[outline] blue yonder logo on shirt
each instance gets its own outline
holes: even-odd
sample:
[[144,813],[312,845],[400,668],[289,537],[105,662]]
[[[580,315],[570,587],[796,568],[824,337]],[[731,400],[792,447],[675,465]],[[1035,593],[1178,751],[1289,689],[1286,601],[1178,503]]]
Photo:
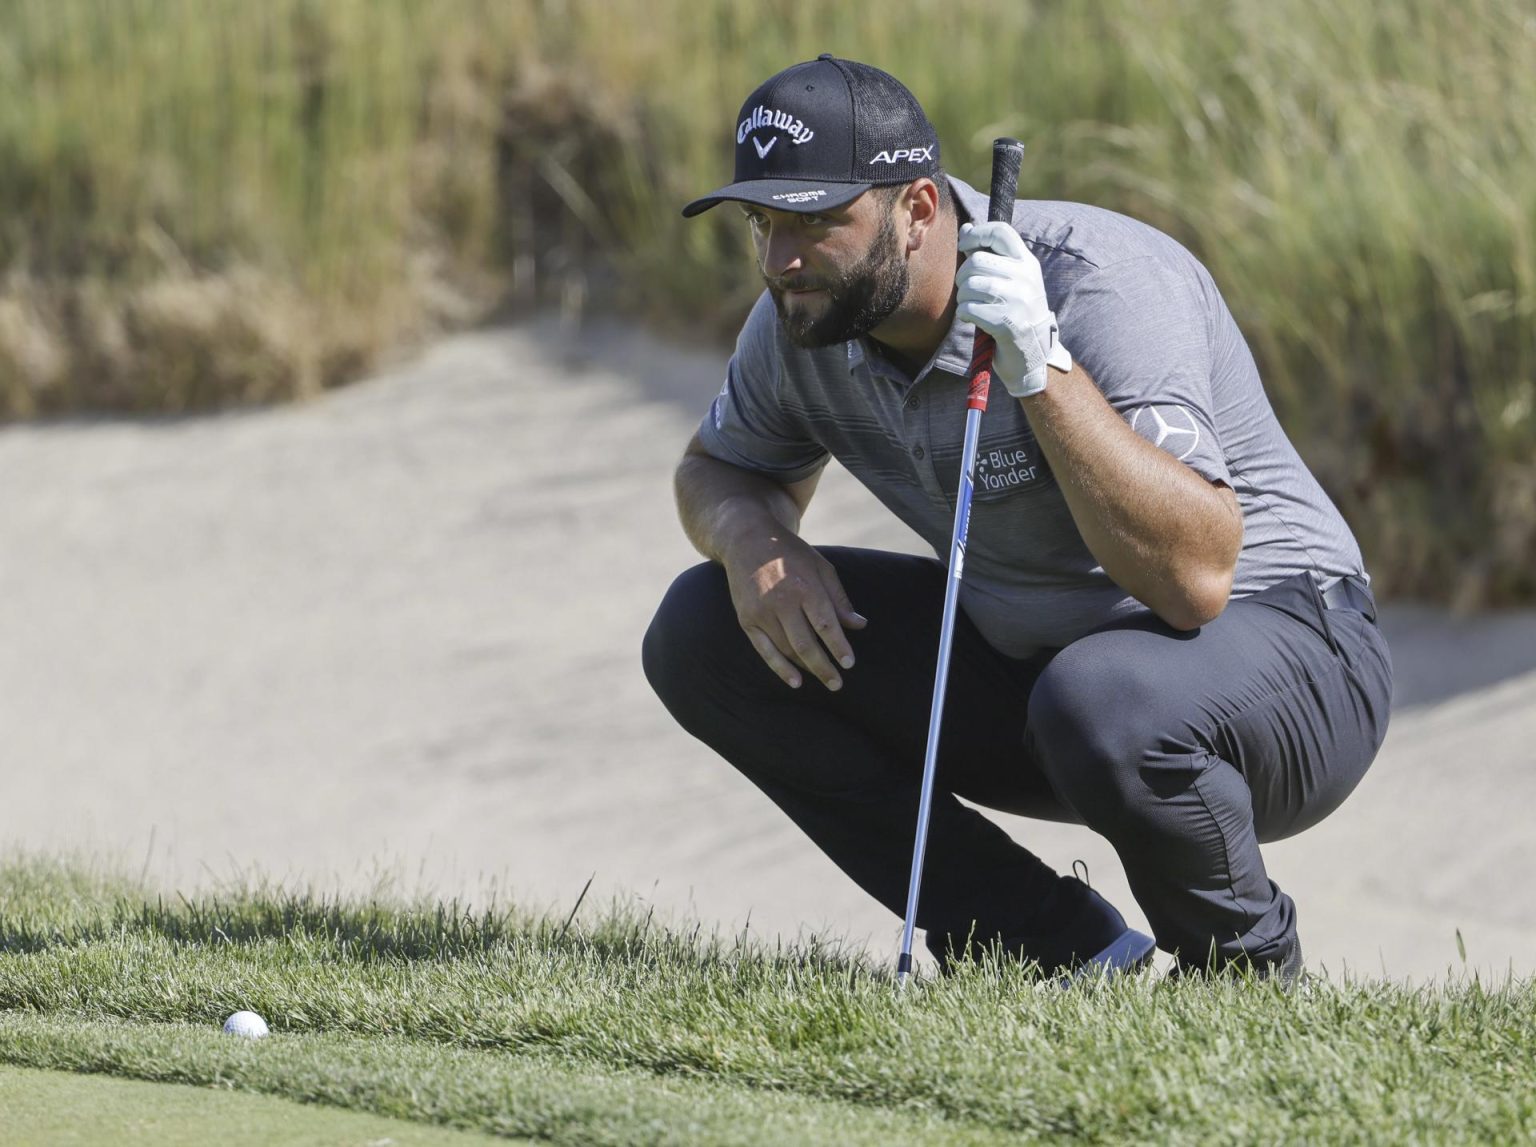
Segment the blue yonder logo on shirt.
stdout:
[[986,492],[1000,492],[1029,484],[1039,477],[1040,468],[1031,450],[1019,445],[980,449],[977,460],[976,485],[978,490]]

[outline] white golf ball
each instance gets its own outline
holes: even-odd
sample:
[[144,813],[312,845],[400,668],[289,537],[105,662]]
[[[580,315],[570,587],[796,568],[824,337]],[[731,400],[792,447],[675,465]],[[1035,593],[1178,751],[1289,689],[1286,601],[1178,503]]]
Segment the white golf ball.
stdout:
[[250,1039],[260,1039],[269,1035],[269,1029],[263,1018],[255,1012],[244,1010],[233,1014],[224,1022],[223,1029],[224,1034],[239,1036]]

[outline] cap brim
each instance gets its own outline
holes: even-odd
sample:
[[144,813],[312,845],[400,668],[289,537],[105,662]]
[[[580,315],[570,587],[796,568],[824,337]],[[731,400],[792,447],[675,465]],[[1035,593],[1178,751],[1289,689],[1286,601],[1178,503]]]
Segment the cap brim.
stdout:
[[869,183],[850,184],[778,179],[764,179],[729,184],[687,204],[682,210],[683,217],[693,217],[723,202],[736,201],[793,213],[813,213],[845,206],[874,186]]

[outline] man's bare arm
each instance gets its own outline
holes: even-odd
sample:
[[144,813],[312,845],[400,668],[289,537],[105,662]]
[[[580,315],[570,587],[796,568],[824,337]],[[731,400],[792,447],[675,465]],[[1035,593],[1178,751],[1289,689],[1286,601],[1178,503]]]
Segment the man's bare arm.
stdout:
[[687,449],[675,475],[675,494],[683,529],[700,553],[724,567],[740,625],[765,663],[792,688],[802,685],[802,670],[809,671],[831,690],[842,688],[840,669],[851,669],[855,659],[844,629],[862,629],[866,620],[855,611],[831,563],[798,536],[800,522],[820,475],[786,485],[708,456],[696,435]]
[[785,530],[798,535],[800,523],[818,483],[821,472],[799,482],[783,484],[716,459],[705,452],[696,434],[688,445],[675,474],[674,487],[680,520],[686,535],[702,556],[721,562],[723,549],[740,537]]
[[1243,535],[1242,515],[1233,490],[1223,484],[1210,481],[1134,432],[1067,351],[1048,302],[1040,263],[1010,224],[991,222],[963,225],[956,245],[964,259],[956,274],[956,316],[977,325],[995,338],[994,373],[1011,395],[1020,401],[1061,489],[1082,538],[1107,575],[1177,630],[1194,629],[1218,616],[1228,600]]
[[1227,603],[1243,535],[1243,521],[1235,494],[1228,486],[1211,482],[1137,434],[1109,404],[1079,363],[1068,373],[1052,371],[1045,390],[1020,400],[1087,546],[1112,580],[1178,630],[1194,629],[1218,616]]

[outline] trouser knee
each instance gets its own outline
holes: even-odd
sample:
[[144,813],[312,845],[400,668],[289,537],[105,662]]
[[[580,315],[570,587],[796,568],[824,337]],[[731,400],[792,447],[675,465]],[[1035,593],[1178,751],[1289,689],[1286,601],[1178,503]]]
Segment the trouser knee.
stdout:
[[1162,728],[1165,717],[1156,684],[1076,655],[1070,647],[1047,666],[1030,697],[1027,736],[1036,762],[1058,795],[1088,826],[1114,839],[1118,832],[1136,829],[1153,816],[1162,785],[1187,778],[1193,762],[1168,741]]
[[679,721],[687,725],[686,715],[690,700],[697,696],[701,676],[717,669],[728,646],[742,644],[746,639],[736,622],[724,569],[714,563],[704,563],[690,568],[676,578],[664,596],[642,641],[642,669],[656,694]]
[[826,743],[839,732],[823,725],[832,694],[821,697],[785,686],[764,662],[740,627],[723,569],[706,563],[680,574],[665,596],[642,642],[642,665],[652,688],[679,726],[705,744],[753,782],[763,786],[787,786],[801,792],[846,793],[851,785],[848,773],[824,768],[816,754],[805,751],[807,743]]

